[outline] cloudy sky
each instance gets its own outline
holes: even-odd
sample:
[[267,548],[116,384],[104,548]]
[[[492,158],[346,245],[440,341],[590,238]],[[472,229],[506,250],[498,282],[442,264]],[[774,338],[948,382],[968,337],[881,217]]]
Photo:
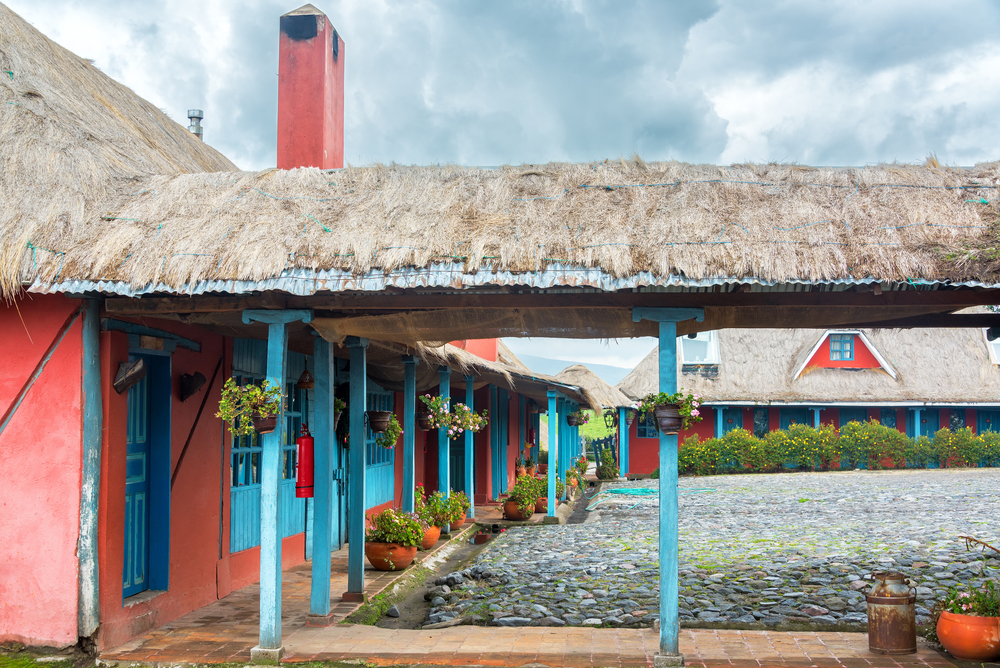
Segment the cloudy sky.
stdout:
[[[1000,81],[1000,3],[974,0],[836,1],[510,0],[315,0],[331,19],[346,43],[345,155],[348,162],[453,163],[472,165],[597,160],[639,153],[644,159],[721,163],[775,161],[822,165],[859,165],[881,161],[921,162],[932,152],[946,164],[968,165],[1000,157]],[[1,0],[54,40],[95,64],[185,125],[187,108],[204,108],[206,140],[246,170],[275,165],[278,16],[299,6],[294,0],[86,0]],[[616,349],[597,346],[594,354],[606,358]]]

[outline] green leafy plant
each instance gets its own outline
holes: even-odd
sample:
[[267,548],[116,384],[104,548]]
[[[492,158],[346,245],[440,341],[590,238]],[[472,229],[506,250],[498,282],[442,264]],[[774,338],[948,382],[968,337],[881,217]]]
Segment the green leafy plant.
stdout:
[[590,416],[590,411],[584,410],[581,409],[570,413],[567,416],[567,418],[571,417],[575,417],[577,421],[577,426],[581,426],[585,425],[589,422]]
[[339,398],[334,397],[334,412],[341,412],[346,409],[347,405],[346,402]]
[[451,418],[451,428],[448,435],[457,435],[466,431],[470,431],[476,433],[482,430],[488,423],[488,411],[484,409],[478,414],[463,403],[456,403],[452,409]]
[[227,422],[233,435],[238,436],[250,435],[255,431],[252,422],[253,417],[267,418],[277,416],[280,412],[283,395],[280,387],[268,381],[260,385],[251,383],[240,385],[232,378],[228,378],[223,387],[219,408],[215,416]]
[[648,415],[652,415],[656,407],[669,404],[674,404],[678,406],[680,415],[682,419],[682,428],[687,429],[693,424],[702,420],[699,409],[701,405],[701,397],[681,390],[672,394],[661,392],[648,394],[641,399],[638,404],[639,415],[644,418]]
[[427,495],[422,484],[417,484],[415,492],[415,498],[414,511],[420,519],[430,526],[442,527],[450,523],[452,518],[452,508],[441,492],[436,490]]
[[597,478],[601,480],[611,480],[616,479],[621,475],[618,467],[614,460],[613,455],[610,449],[606,448],[601,451],[601,465],[597,467],[596,472]]
[[370,526],[367,531],[365,541],[371,543],[394,543],[404,546],[411,547],[420,545],[428,525],[415,513],[408,513],[392,508],[388,508],[380,512],[369,516]]
[[933,441],[939,464],[943,468],[978,466],[984,452],[984,442],[968,426],[954,431],[947,429],[941,429],[934,436]]
[[433,429],[447,428],[451,423],[449,406],[450,398],[426,394],[419,397],[421,401],[425,404],[428,414],[428,423]]
[[529,509],[533,509],[538,499],[545,493],[546,489],[544,481],[527,476],[520,476],[516,481],[514,485],[510,490],[508,494],[508,499],[515,502],[521,514],[526,515],[529,513]]
[[393,448],[396,444],[403,432],[402,428],[394,414],[391,414],[389,424],[385,431],[376,435],[375,444],[384,448]]

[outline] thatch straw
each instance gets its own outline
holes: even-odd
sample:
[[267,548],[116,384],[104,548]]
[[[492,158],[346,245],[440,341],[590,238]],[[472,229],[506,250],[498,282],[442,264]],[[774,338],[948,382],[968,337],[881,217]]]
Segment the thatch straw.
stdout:
[[[812,402],[864,402],[923,401],[943,403],[983,402],[996,403],[1000,400],[1000,370],[991,362],[985,337],[981,329],[862,330],[897,373],[897,380],[881,370],[853,370],[813,368],[792,380],[794,370],[823,333],[815,330],[767,329],[732,329],[719,331],[720,362],[717,378],[707,377],[698,371],[683,374],[678,364],[678,386],[701,394],[707,401]],[[658,349],[654,350],[615,387],[635,399],[658,389]]]
[[65,259],[66,244],[71,239],[94,242],[90,253],[100,257],[101,216],[116,207],[122,193],[143,190],[139,178],[154,174],[173,174],[237,169],[231,162],[127,88],[103,74],[91,64],[54,43],[0,3],[0,181],[3,185],[3,206],[0,210],[0,294],[8,295],[36,268],[56,266]]
[[610,385],[587,367],[581,364],[575,364],[564,369],[556,374],[555,378],[567,384],[577,386],[584,392],[591,408],[599,413],[605,408],[616,408],[626,406],[630,406],[633,402],[621,392]]
[[940,249],[985,243],[996,205],[979,201],[995,197],[1000,172],[994,164],[970,170],[887,165],[857,169],[807,169],[783,165],[699,166],[676,163],[648,163],[643,171],[631,162],[488,170],[447,167],[372,166],[327,173],[315,169],[148,177],[122,191],[105,219],[88,218],[85,225],[65,229],[54,226],[43,243],[66,254],[31,262],[29,252],[22,253],[21,277],[46,282],[77,277],[118,281],[137,289],[161,282],[176,291],[206,280],[264,280],[292,269],[338,269],[356,274],[458,261],[466,272],[539,271],[555,263],[599,269],[618,278],[648,271],[654,276],[715,277],[818,281],[873,277],[890,282],[920,279],[993,279],[993,274],[957,269]]

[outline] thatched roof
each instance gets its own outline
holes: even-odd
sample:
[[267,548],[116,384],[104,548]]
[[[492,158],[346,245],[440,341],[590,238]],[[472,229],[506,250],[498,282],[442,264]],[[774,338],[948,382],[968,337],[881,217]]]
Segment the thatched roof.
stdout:
[[[470,275],[477,284],[514,284],[554,266],[596,269],[606,287],[672,283],[670,278],[824,282],[839,280],[995,280],[992,270],[964,268],[943,256],[956,248],[994,243],[988,227],[997,205],[979,200],[995,198],[1000,169],[995,163],[971,169],[942,169],[897,165],[844,169],[767,165],[710,166],[675,163],[610,162],[594,164],[559,164],[499,168],[371,166],[324,173],[318,169],[153,176],[120,187],[104,218],[90,215],[82,226],[54,228],[39,240],[65,255],[22,253],[20,275],[42,289],[50,283],[81,278],[110,282],[131,290],[194,292],[240,288],[234,281],[264,282],[282,276],[300,276],[312,291],[366,289],[366,277],[382,288],[385,272],[403,272],[394,285],[419,285],[445,278],[445,285],[467,284]],[[582,278],[553,272],[552,285],[580,284]]]
[[[1000,403],[1000,370],[991,361],[982,329],[952,329],[862,330],[897,374],[896,380],[881,369],[856,370],[812,368],[793,380],[793,373],[824,332],[815,330],[769,329],[734,329],[718,331],[720,359],[717,378],[704,373],[704,368],[690,367],[688,373],[678,364],[678,383],[680,387],[700,394],[709,402],[743,401],[770,402],[909,402],[957,403],[976,402]],[[658,348],[654,350],[615,387],[635,399],[658,389]]]
[[100,254],[101,237],[106,230],[101,217],[116,207],[123,194],[143,190],[142,178],[154,175],[236,170],[232,163],[132,91],[103,74],[89,62],[54,43],[0,3],[0,183],[3,187],[3,205],[0,209],[0,294],[13,290],[20,281],[34,274],[27,267],[59,265],[71,238],[82,244],[89,236],[92,253]]
[[568,367],[556,374],[555,378],[565,383],[579,387],[584,392],[591,408],[599,413],[605,408],[615,408],[632,405],[632,401],[618,390],[613,387],[584,365],[576,364]]
[[521,370],[527,373],[531,373],[530,368],[525,365],[501,339],[497,339],[498,351],[497,360],[507,365]]
[[307,169],[242,172],[138,96],[55,44],[0,5],[0,69],[14,73],[0,75],[0,180],[5,187],[0,224],[0,294],[8,295],[27,283],[36,291],[99,291],[123,294],[220,292],[384,290],[388,286],[530,285],[541,288],[592,286],[607,290],[654,285],[704,285],[716,282],[949,281],[996,282],[996,269],[988,259],[995,240],[989,225],[996,215],[1000,165],[986,164],[968,169],[883,164],[864,168],[813,168],[779,164],[719,166],[618,160],[598,163],[507,166],[498,169],[380,165],[331,171]]

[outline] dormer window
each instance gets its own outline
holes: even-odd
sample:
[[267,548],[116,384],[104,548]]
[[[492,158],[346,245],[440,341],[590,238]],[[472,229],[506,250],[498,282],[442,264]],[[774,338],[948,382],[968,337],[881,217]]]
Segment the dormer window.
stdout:
[[854,334],[829,334],[830,348],[830,361],[847,361],[854,360]]
[[1000,365],[1000,338],[990,340],[990,334],[988,329],[984,328],[983,332],[987,342],[987,346],[991,362],[995,365]]
[[713,331],[708,331],[680,337],[678,339],[683,364],[696,364],[700,365],[719,364],[719,352],[717,332]]

